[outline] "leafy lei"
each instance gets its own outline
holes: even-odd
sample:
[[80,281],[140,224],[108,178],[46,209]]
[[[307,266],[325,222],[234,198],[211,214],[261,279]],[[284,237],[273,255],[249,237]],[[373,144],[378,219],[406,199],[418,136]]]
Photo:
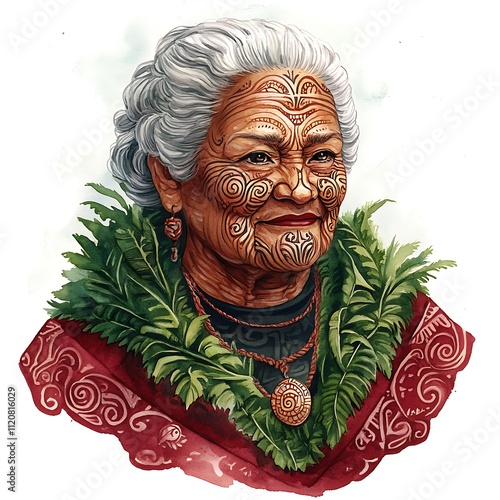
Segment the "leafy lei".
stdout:
[[141,357],[148,375],[158,382],[168,377],[187,408],[200,397],[218,408],[227,409],[238,430],[249,436],[282,469],[303,471],[323,456],[322,447],[334,447],[346,430],[346,422],[367,396],[379,370],[389,378],[396,349],[401,341],[401,329],[411,319],[413,298],[418,291],[425,291],[425,284],[436,270],[454,265],[451,261],[428,262],[431,248],[416,254],[418,243],[400,245],[393,240],[384,250],[370,217],[388,200],[367,205],[339,219],[333,244],[318,263],[321,280],[321,302],[317,368],[319,379],[311,413],[306,422],[295,428],[282,423],[273,414],[269,399],[260,392],[253,380],[253,361],[221,346],[216,338],[208,333],[204,325],[205,316],[198,316],[192,303],[179,263],[172,263],[169,257],[170,242],[157,234],[155,227],[161,226],[160,210],[147,214],[135,205],[129,206],[119,194],[100,185],[89,184],[100,194],[115,200],[118,206],[108,206],[92,201],[86,203],[99,217],[92,220],[79,219],[94,237],[74,235],[81,248],[81,253],[68,252],[64,254],[74,267],[62,274],[69,280],[54,296],[57,300],[51,302],[51,316],[83,321],[87,330],[121,346]]

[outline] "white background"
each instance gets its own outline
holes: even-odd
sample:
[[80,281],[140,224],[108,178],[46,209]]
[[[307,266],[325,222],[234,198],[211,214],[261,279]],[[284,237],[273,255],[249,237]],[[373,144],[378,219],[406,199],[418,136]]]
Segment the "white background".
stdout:
[[[1,23],[2,76],[1,93],[2,161],[0,239],[2,330],[2,387],[5,409],[9,383],[18,388],[18,499],[58,499],[84,498],[78,487],[94,472],[93,464],[114,459],[113,472],[87,494],[87,499],[144,498],[291,499],[300,495],[256,491],[238,483],[225,490],[186,476],[180,470],[145,472],[132,467],[115,437],[95,433],[71,421],[66,413],[52,418],[37,411],[17,365],[21,354],[46,319],[46,302],[64,281],[59,272],[68,265],[60,253],[77,247],[70,234],[80,230],[74,219],[84,211],[78,204],[93,195],[84,185],[89,180],[114,185],[106,169],[109,148],[114,139],[109,122],[118,108],[121,93],[138,64],[153,57],[156,41],[174,26],[227,17],[274,19],[299,26],[330,42],[339,52],[351,78],[362,133],[359,160],[349,178],[349,194],[344,206],[352,208],[372,199],[391,198],[398,202],[385,208],[375,217],[385,241],[396,234],[401,242],[417,240],[434,247],[434,257],[456,259],[459,267],[442,272],[430,285],[431,295],[452,317],[477,337],[472,359],[466,370],[458,375],[455,389],[425,443],[385,459],[375,472],[364,481],[324,495],[326,499],[348,500],[372,498],[387,500],[498,498],[498,451],[500,421],[498,299],[498,239],[500,75],[498,56],[500,41],[495,3],[487,0],[464,1],[432,0],[300,1],[190,0],[169,3],[165,1],[26,0],[4,6]],[[6,473],[7,447],[0,455]],[[8,490],[4,472],[1,489]],[[449,466],[446,477],[437,472]]]

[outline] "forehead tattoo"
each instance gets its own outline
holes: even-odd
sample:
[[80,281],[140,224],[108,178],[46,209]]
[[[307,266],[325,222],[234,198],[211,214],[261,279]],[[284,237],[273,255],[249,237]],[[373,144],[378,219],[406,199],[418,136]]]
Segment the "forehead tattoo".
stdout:
[[279,99],[286,108],[295,111],[300,111],[306,108],[311,102],[312,97],[323,100],[327,103],[333,103],[333,97],[330,91],[326,85],[318,79],[311,75],[298,72],[292,70],[288,70],[284,73],[268,74],[257,76],[249,75],[248,80],[244,81],[231,95],[231,100],[236,99],[243,99],[250,95],[263,94],[264,98],[272,94],[275,99]]
[[[313,128],[319,133],[326,131],[326,125],[332,122],[332,120],[314,118],[314,114],[320,109],[324,111],[329,111],[334,119],[338,119],[332,94],[326,85],[319,79],[311,75],[292,70],[288,70],[282,73],[277,70],[275,74],[269,72],[264,75],[250,75],[235,88],[226,101],[227,106],[225,110],[226,120],[237,114],[248,104],[255,103],[256,98],[261,104],[261,113],[251,119],[249,123],[253,123],[259,128],[259,122],[264,129],[271,127],[279,130],[284,138],[287,134],[287,129],[293,131],[289,146],[296,147],[299,135],[303,141]],[[278,112],[287,120],[283,122],[270,116],[270,109]],[[284,124],[288,122],[288,127]]]

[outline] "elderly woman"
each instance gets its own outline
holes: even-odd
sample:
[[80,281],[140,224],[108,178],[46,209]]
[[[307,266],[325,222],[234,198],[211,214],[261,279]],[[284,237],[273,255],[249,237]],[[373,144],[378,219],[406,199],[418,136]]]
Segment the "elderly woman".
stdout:
[[[149,468],[180,466],[189,473],[223,485],[234,479],[259,487],[310,493],[336,488],[370,473],[383,455],[426,439],[429,420],[440,410],[452,388],[456,374],[468,361],[472,339],[422,293],[431,272],[450,263],[427,263],[428,250],[414,256],[415,245],[382,247],[369,218],[383,201],[339,218],[339,210],[346,192],[346,175],[356,159],[358,129],[348,78],[334,50],[301,30],[273,22],[226,20],[173,30],[159,43],[154,61],[139,66],[124,94],[125,109],[116,115],[117,141],[112,150],[110,170],[135,205],[130,207],[119,194],[97,185],[95,189],[119,202],[116,208],[88,202],[102,220],[83,221],[95,238],[76,236],[84,251],[66,254],[76,268],[66,274],[70,282],[55,294],[53,318],[38,335],[53,337],[49,373],[45,362],[43,385],[38,364],[48,351],[35,340],[20,362],[40,409],[57,414],[62,407],[83,424],[118,436],[137,467]],[[67,377],[67,367],[68,345],[76,358]],[[122,404],[109,413],[109,393]],[[95,392],[81,389],[93,377]],[[47,401],[47,386],[59,395]],[[65,344],[64,356],[52,355]]]

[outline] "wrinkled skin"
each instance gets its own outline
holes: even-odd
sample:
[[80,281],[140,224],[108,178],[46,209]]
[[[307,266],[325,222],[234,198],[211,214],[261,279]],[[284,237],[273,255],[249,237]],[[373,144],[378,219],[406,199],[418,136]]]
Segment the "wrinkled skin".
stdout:
[[[182,263],[205,292],[227,301],[242,305],[270,305],[270,298],[273,292],[277,304],[299,293],[310,268],[331,244],[340,206],[346,193],[346,174],[342,159],[342,141],[335,105],[330,92],[319,78],[300,71],[281,69],[260,72],[242,76],[223,94],[200,152],[198,170],[194,178],[184,183],[176,183],[170,179],[160,183],[155,181],[159,192],[176,190],[175,196],[161,196],[167,209],[182,207],[189,227],[189,235]],[[153,172],[153,180],[161,174]]]

